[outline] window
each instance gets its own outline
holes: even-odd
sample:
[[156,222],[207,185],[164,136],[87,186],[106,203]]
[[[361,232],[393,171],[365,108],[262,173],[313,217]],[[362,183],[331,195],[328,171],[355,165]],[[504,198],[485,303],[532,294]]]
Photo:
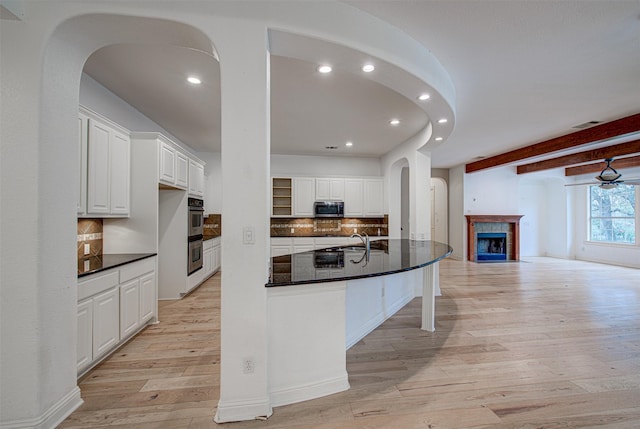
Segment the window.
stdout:
[[632,185],[625,185],[621,184],[612,189],[603,189],[596,185],[590,187],[589,193],[590,211],[590,217],[589,240],[596,242],[603,242],[629,244],[636,244],[636,187]]

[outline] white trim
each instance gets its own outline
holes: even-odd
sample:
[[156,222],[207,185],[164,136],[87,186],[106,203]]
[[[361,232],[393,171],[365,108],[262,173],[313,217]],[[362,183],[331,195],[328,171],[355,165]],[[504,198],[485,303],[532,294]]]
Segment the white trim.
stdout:
[[254,399],[239,401],[224,401],[220,400],[213,420],[216,423],[224,423],[251,420],[257,419],[258,417],[267,418],[271,416],[273,412],[272,407],[268,398]]
[[80,389],[76,385],[69,393],[62,398],[39,417],[32,418],[7,422],[0,422],[0,429],[47,429],[56,427],[68,417],[72,413],[84,403],[80,395]]
[[277,390],[270,391],[270,394],[272,406],[280,406],[304,401],[314,399],[350,389],[347,372],[345,371],[341,375],[328,379],[317,382],[298,385]]

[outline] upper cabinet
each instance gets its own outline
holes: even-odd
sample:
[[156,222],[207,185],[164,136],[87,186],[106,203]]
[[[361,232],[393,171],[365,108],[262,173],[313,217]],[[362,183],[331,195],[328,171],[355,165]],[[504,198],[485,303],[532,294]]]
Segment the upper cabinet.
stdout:
[[293,204],[294,208],[293,212],[293,216],[314,217],[314,202],[316,201],[315,188],[315,178],[303,177],[305,178],[294,178],[294,195]]
[[79,187],[78,210],[78,216],[97,217],[129,217],[130,207],[130,139],[128,131],[90,111],[81,108],[79,115],[79,134],[80,138],[79,157],[81,176]]
[[341,178],[316,178],[316,200],[321,201],[344,201],[345,197],[345,179]]
[[379,177],[369,178],[352,177],[348,178],[323,178],[301,177],[290,178],[274,177],[272,181],[272,217],[314,217],[313,205],[315,201],[344,201],[344,217],[384,217],[384,179]]
[[188,175],[188,183],[189,195],[199,198],[204,198],[204,184],[205,180],[204,175],[204,165],[192,159],[189,160]]

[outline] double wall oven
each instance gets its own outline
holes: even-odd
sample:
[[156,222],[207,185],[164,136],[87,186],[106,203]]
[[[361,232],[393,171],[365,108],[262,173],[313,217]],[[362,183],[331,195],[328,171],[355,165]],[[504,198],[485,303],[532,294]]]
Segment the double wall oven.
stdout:
[[203,233],[204,213],[203,200],[194,198],[188,198],[188,275],[190,275],[203,267]]

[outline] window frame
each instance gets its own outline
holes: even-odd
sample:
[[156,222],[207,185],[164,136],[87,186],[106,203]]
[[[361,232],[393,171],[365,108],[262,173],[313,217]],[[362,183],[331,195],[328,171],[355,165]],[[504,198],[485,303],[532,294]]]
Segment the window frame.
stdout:
[[[593,186],[600,186],[598,185],[589,185],[586,190],[587,195],[586,199],[587,205],[587,234],[586,241],[591,244],[615,246],[640,247],[640,186],[633,186],[635,199],[634,217],[625,217],[613,216],[609,217],[599,216],[592,216],[592,193],[591,191]],[[592,219],[633,219],[635,228],[635,240],[633,243],[612,241],[594,240],[592,238]]]

